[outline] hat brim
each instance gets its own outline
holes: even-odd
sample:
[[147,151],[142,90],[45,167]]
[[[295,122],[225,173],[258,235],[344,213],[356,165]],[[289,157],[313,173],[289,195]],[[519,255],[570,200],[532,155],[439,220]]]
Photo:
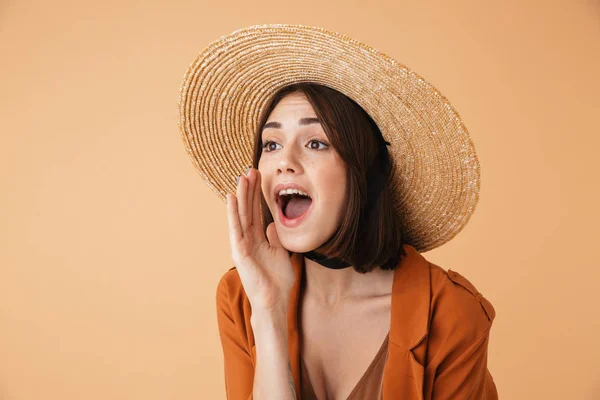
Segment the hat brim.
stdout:
[[281,87],[296,82],[313,82],[333,88],[354,100],[370,115],[380,128],[394,162],[391,190],[395,205],[403,227],[404,241],[422,252],[438,247],[455,237],[467,224],[477,205],[480,187],[480,167],[473,143],[461,118],[445,97],[433,86],[413,71],[372,47],[341,34],[310,26],[277,24],[273,25],[256,25],[238,30],[211,43],[188,68],[180,88],[178,123],[185,147],[197,170],[209,187],[225,202],[227,193],[236,193],[235,179],[252,161],[252,147],[260,113],[271,96]]

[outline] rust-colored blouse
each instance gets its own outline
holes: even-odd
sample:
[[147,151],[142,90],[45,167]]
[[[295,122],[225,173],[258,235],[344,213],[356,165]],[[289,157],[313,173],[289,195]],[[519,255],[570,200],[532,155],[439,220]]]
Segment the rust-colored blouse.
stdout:
[[[347,400],[378,400],[382,399],[383,393],[383,381],[384,369],[387,358],[387,353],[389,336],[389,332],[373,360],[347,398]],[[301,370],[301,398],[304,400],[319,400],[316,395],[308,375],[308,372],[302,358],[300,358]]]
[[[392,291],[390,328],[384,365],[381,391],[383,400],[498,400],[498,393],[494,381],[487,367],[490,332],[495,315],[494,307],[465,277],[452,270],[446,270],[428,261],[412,246],[405,244],[406,257],[401,260],[394,271]],[[252,400],[254,373],[256,362],[256,345],[251,323],[251,307],[237,271],[234,266],[224,274],[217,287],[216,294],[217,319],[223,352],[226,395],[228,400]],[[296,278],[290,294],[288,317],[288,352],[293,379],[299,400],[306,400],[301,391],[300,336],[298,314],[304,259],[301,253],[291,253],[291,259]]]

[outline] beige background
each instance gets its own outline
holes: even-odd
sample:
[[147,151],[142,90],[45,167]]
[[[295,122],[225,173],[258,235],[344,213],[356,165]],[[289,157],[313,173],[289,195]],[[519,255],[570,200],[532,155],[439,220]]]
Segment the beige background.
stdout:
[[178,88],[188,65],[207,43],[238,28],[260,23],[304,23],[342,32],[370,44],[419,72],[452,101],[471,132],[482,164],[482,190],[479,206],[467,228],[444,247],[424,254],[431,261],[464,274],[494,305],[498,314],[491,335],[489,365],[502,399],[600,399],[600,338],[598,238],[600,99],[600,3],[596,1],[427,1],[306,1],[287,4],[280,1],[101,2],[9,1],[0,2],[0,399],[5,400],[62,399],[224,399],[223,363],[215,316],[215,288],[220,277],[231,265],[225,207],[202,181],[187,157],[176,126]]

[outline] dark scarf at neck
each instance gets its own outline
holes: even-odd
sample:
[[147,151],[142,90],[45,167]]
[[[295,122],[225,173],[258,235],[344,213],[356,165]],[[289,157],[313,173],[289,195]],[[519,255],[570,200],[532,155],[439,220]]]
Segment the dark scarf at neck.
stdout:
[[351,266],[351,264],[344,261],[338,258],[333,257],[329,258],[322,254],[315,251],[311,251],[302,253],[305,257],[311,260],[316,262],[325,267],[331,269],[343,269]]

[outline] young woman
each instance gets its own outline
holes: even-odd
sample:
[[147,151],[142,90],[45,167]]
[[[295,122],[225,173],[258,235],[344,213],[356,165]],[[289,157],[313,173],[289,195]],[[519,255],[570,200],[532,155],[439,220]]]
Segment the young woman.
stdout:
[[[320,42],[340,46],[339,36],[315,28],[279,25],[247,28],[220,40],[231,48],[221,54],[216,44],[198,58],[205,62],[193,64],[185,78],[180,102],[182,134],[188,150],[208,184],[226,197],[232,259],[235,266],[224,274],[217,287],[217,316],[224,358],[227,399],[355,399],[498,399],[497,391],[487,367],[487,351],[490,331],[495,314],[493,306],[461,275],[428,262],[419,252],[436,247],[453,237],[466,223],[478,198],[478,163],[467,136],[445,127],[439,114],[448,103],[433,111],[427,127],[409,120],[408,110],[404,118],[386,120],[376,111],[387,108],[375,95],[394,96],[394,90],[363,96],[364,88],[354,93],[380,121],[379,125],[357,101],[335,88],[339,73],[328,79],[296,79],[267,92],[255,118],[240,127],[253,129],[253,136],[229,147],[231,160],[242,156],[252,143],[251,165],[236,179],[235,194],[227,190],[227,184],[214,178],[216,169],[230,177],[234,169],[225,160],[224,144],[219,152],[210,146],[219,135],[231,145],[236,136],[226,124],[220,129],[213,126],[205,111],[212,110],[214,119],[227,102],[214,106],[215,96],[194,87],[213,80],[213,73],[226,77],[222,67],[206,65],[214,52],[222,55],[251,47],[246,43],[231,44],[235,38],[256,34],[255,44],[274,35],[282,41],[272,47],[290,52],[290,41],[298,46]],[[359,55],[364,47],[343,37],[348,48],[337,51],[323,45],[322,59],[314,61],[319,52],[307,52],[315,77],[330,76],[319,68],[335,69],[340,56],[354,50]],[[244,56],[232,56],[232,71],[258,72],[256,53],[252,64],[242,67]],[[432,89],[424,102],[406,100],[412,95],[405,89],[401,110],[430,102],[438,92]],[[232,99],[246,91],[249,99],[261,89],[234,88],[235,78],[228,85]],[[238,100],[232,115],[242,118],[251,106]],[[457,165],[471,162],[474,167],[461,170],[440,162],[445,157]],[[276,57],[271,50],[259,50],[258,55],[273,57],[266,65],[274,66]],[[361,81],[376,84],[368,72],[362,72]],[[424,142],[423,137],[442,137],[439,143]],[[438,173],[432,177],[416,172],[432,170]],[[200,117],[207,130],[196,129]],[[261,82],[278,75],[270,71]],[[338,66],[338,72],[348,72],[348,66]],[[363,64],[354,59],[354,69]]]

